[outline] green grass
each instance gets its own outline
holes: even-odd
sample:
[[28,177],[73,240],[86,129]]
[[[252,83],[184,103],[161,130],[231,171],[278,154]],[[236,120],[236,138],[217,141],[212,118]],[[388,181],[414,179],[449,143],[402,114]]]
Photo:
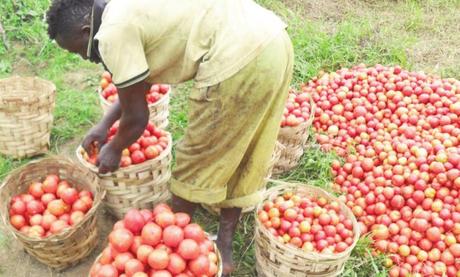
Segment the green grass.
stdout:
[[[460,57],[460,33],[456,28],[460,19],[460,0],[414,0],[400,1],[380,0],[362,1],[352,0],[342,1],[294,0],[257,0],[262,4],[281,16],[289,25],[288,31],[292,39],[295,51],[295,68],[293,85],[298,85],[322,71],[334,71],[342,67],[349,67],[359,63],[372,64],[380,63],[389,65],[398,64],[413,70],[425,70],[446,76],[460,78],[460,67],[457,62]],[[15,74],[39,77],[53,81],[57,87],[57,96],[54,125],[51,137],[51,151],[55,153],[71,140],[80,140],[86,131],[97,121],[101,114],[94,91],[97,86],[102,68],[83,61],[76,56],[63,51],[47,38],[43,15],[50,0],[3,1],[0,7],[0,20],[7,34],[9,47],[7,51],[0,40],[0,78]],[[330,164],[337,157],[332,153],[326,153],[315,146],[307,150],[297,169],[281,177],[282,180],[310,183],[329,190],[332,179]],[[255,276],[253,244],[253,217],[251,213],[242,218],[235,240],[236,276]],[[382,258],[370,255],[369,238],[362,238],[345,268],[343,276],[351,277],[372,276],[386,276],[386,271],[381,265]],[[190,82],[175,88],[171,102],[170,129],[176,142],[181,138],[187,125],[187,97],[192,86]],[[29,160],[17,161],[0,155],[0,181],[13,169]],[[218,219],[201,210],[196,219],[204,225],[209,232],[216,233]],[[0,247],[7,247],[5,236],[0,233]]]

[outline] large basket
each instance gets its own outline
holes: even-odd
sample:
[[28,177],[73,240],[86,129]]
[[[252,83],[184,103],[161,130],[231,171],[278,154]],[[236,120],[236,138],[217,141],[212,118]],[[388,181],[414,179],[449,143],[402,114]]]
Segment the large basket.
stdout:
[[[163,129],[167,128],[169,124],[168,115],[169,117],[169,109],[170,97],[172,89],[170,85],[168,92],[157,102],[153,104],[149,104],[149,113],[150,111],[149,120],[156,126]],[[102,90],[100,87],[98,90],[99,101],[105,114],[109,109],[112,104],[108,101],[102,96]]]
[[146,208],[151,209],[157,203],[163,202],[169,198],[169,192],[167,184],[171,176],[171,169],[170,167],[172,159],[171,151],[172,143],[171,135],[168,132],[168,146],[157,158],[146,161],[140,164],[128,166],[129,167],[120,168],[116,171],[108,174],[99,174],[98,173],[98,168],[84,159],[82,155],[83,148],[79,147],[76,154],[79,161],[86,167],[98,174],[100,187],[107,191],[107,194],[104,203],[109,209],[111,213],[121,219],[130,208],[136,208],[141,209]]
[[[218,272],[215,277],[221,277],[223,274],[223,265],[221,255],[219,250],[218,249],[216,244],[214,242],[213,244],[215,253],[216,253],[218,260]],[[95,260],[93,264],[93,265],[97,263],[100,258],[102,254],[100,254]],[[89,272],[88,277],[91,277],[90,273]],[[207,236],[210,237],[209,234],[206,233]]]
[[[265,194],[264,200],[273,199],[287,191],[292,191],[298,194],[316,197],[320,196],[330,200],[334,200],[340,203],[341,209],[347,217],[353,221],[354,242],[346,251],[336,254],[329,254],[306,252],[291,245],[280,242],[256,219],[255,238],[255,251],[257,263],[256,268],[259,276],[266,277],[308,277],[312,276],[319,277],[329,277],[338,276],[342,273],[345,263],[349,258],[352,250],[355,246],[359,238],[359,228],[356,219],[350,209],[336,198],[325,191],[319,188],[304,184],[288,183],[280,181],[271,180],[272,183],[277,184],[277,186],[270,188]],[[262,209],[263,201],[257,207],[257,211]]]
[[[65,158],[61,157],[51,157],[31,162],[23,167],[14,171],[5,179],[0,192],[1,197],[0,210],[2,219],[5,225],[15,238],[21,242],[26,252],[27,252],[41,262],[57,270],[61,270],[78,263],[89,255],[93,251],[97,244],[97,240],[98,232],[96,224],[96,212],[105,194],[97,184],[97,178],[93,173]],[[29,237],[15,229],[10,223],[9,214],[9,204],[12,197],[26,191],[31,182],[41,180],[48,174],[57,174],[61,179],[69,181],[73,186],[80,190],[84,189],[92,192],[94,196],[93,205],[91,209],[87,212],[83,220],[76,225],[57,234],[42,239]]]
[[298,165],[300,159],[304,152],[309,135],[309,129],[313,121],[315,116],[316,106],[312,98],[310,96],[310,102],[311,110],[310,115],[308,120],[299,125],[295,127],[283,127],[281,128],[278,136],[278,140],[284,147],[280,157],[273,170],[273,175],[279,175],[284,173],[294,168]]
[[37,78],[26,77],[26,78],[14,76],[0,81],[0,153],[15,158],[21,158],[34,156],[40,154],[46,153],[49,147],[49,142],[53,119],[52,113],[55,105],[55,96],[56,88],[54,84],[48,81]]
[[[269,163],[267,177],[266,175],[265,180],[269,180],[270,179],[272,175],[272,171],[275,165],[279,159],[284,148],[284,147],[281,143],[277,142],[276,142],[274,151],[272,155],[272,157]],[[206,210],[212,214],[216,215],[220,215],[220,208],[216,206],[207,205],[205,204],[200,205]],[[242,211],[243,214],[248,213],[253,211],[255,207],[253,206],[249,206],[251,207],[244,208]],[[265,185],[261,191],[261,193],[264,193],[266,189]]]

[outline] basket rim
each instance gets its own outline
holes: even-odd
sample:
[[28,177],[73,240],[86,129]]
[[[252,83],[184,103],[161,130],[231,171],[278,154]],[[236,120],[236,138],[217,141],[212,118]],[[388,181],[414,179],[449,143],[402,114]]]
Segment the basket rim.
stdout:
[[284,126],[280,128],[282,129],[299,129],[311,126],[315,117],[316,109],[316,104],[313,99],[311,95],[311,93],[307,93],[308,97],[309,97],[311,109],[310,110],[310,114],[308,120],[306,121],[301,122],[299,125],[295,126]]
[[49,95],[55,95],[56,89],[56,85],[51,81],[34,76],[35,77],[25,77],[16,75],[0,79],[0,83],[9,82],[14,82],[22,80],[26,83],[33,81],[38,82],[50,87],[50,89],[46,95],[41,95],[41,97],[33,94],[26,94],[22,95],[12,94],[8,94],[0,93],[0,101],[14,102],[15,101],[22,101],[26,102],[26,100],[29,102],[35,102],[37,98],[42,98]]
[[[65,229],[61,232],[44,238],[36,238],[28,236],[24,234],[12,226],[10,222],[10,215],[7,213],[6,215],[0,214],[3,222],[8,229],[12,232],[15,237],[19,237],[24,241],[45,243],[50,242],[60,241],[68,238],[80,229],[82,225],[87,222],[96,215],[97,211],[105,196],[106,192],[98,184],[97,177],[93,173],[89,172],[94,177],[91,183],[95,188],[92,208],[86,212],[82,221],[77,224]],[[83,171],[88,171],[87,169],[77,164],[68,158],[58,155],[48,155],[47,157],[35,160],[13,170],[4,180],[0,185],[0,191],[3,190],[6,185],[10,180],[12,178],[19,174],[24,170],[34,165],[50,161],[60,160],[60,162],[64,161],[67,166],[76,167]],[[3,204],[9,206],[10,199]]]
[[[162,97],[157,102],[150,104],[148,104],[148,107],[154,107],[159,106],[168,99],[170,95],[172,90],[172,86],[169,84],[167,84],[169,88],[166,94]],[[98,85],[97,92],[101,104],[107,107],[109,107],[114,103],[111,103],[106,99],[102,96],[103,89],[99,86]]]
[[[360,237],[360,232],[358,222],[350,209],[341,201],[336,197],[323,189],[312,185],[296,182],[289,182],[271,179],[267,181],[278,185],[269,189],[264,193],[263,200],[257,205],[255,210],[256,224],[256,228],[258,229],[281,249],[292,251],[297,255],[310,260],[318,261],[327,259],[330,260],[338,260],[347,258],[355,247]],[[263,226],[257,218],[257,212],[262,209],[263,204],[268,198],[276,193],[279,195],[279,191],[284,188],[290,188],[294,189],[301,187],[320,192],[330,199],[338,202],[342,210],[346,210],[348,214],[352,215],[351,219],[352,221],[354,235],[353,236],[353,244],[348,247],[345,251],[340,253],[328,254],[313,252],[305,252],[299,248],[279,242],[268,230],[265,226]]]
[[150,164],[163,159],[171,152],[172,146],[172,136],[169,132],[165,131],[167,134],[168,141],[168,145],[166,149],[163,150],[160,154],[160,155],[153,159],[147,160],[142,163],[138,164],[134,164],[127,167],[120,167],[115,171],[110,173],[104,174],[99,174],[98,171],[98,167],[88,162],[83,158],[82,153],[84,151],[83,146],[79,145],[76,150],[76,155],[79,162],[85,167],[95,173],[99,176],[111,176],[115,173],[118,172],[127,173],[131,173],[131,170],[141,166],[149,165]]

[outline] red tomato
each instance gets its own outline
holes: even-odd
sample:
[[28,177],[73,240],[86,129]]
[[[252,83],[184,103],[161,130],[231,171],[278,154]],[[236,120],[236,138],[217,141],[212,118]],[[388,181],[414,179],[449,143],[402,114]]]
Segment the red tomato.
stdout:
[[119,277],[117,269],[112,265],[108,264],[106,264],[101,266],[97,273],[97,277]]
[[43,216],[42,221],[42,226],[45,230],[49,230],[50,229],[52,224],[57,220],[56,216],[55,216],[51,214],[47,214]]
[[56,198],[55,194],[50,193],[47,193],[43,194],[41,198],[41,202],[46,206],[52,201],[56,199]]
[[81,211],[75,211],[71,213],[69,222],[71,225],[75,225],[84,220],[85,214]]
[[137,249],[136,255],[137,259],[143,263],[143,264],[147,264],[149,255],[153,252],[154,248],[152,246],[148,245],[140,245]]
[[143,152],[139,150],[135,150],[137,151],[132,152],[131,157],[131,161],[132,159],[133,164],[138,164],[143,162],[147,159],[146,158]]
[[50,232],[53,234],[57,234],[63,231],[64,229],[69,228],[69,226],[67,222],[62,220],[57,220],[53,222],[52,222],[50,226]]
[[125,264],[125,272],[127,276],[131,276],[138,272],[144,272],[145,267],[144,266],[139,260],[135,259],[129,259]]
[[14,214],[20,215],[24,215],[27,209],[26,203],[24,201],[20,200],[17,200],[13,202],[11,206],[10,211]]
[[56,192],[57,197],[61,198],[62,196],[63,191],[67,188],[71,187],[69,183],[66,181],[62,181],[58,184]]
[[187,239],[192,239],[199,243],[205,240],[205,234],[202,228],[197,224],[193,223],[188,225],[184,228],[184,237]]
[[160,249],[156,249],[152,251],[148,257],[148,263],[151,268],[157,270],[166,269],[169,263],[169,257],[168,253],[164,250]]
[[129,230],[123,229],[119,229],[112,231],[109,235],[109,241],[117,251],[121,252],[125,252],[129,250],[132,245],[134,240],[134,236],[133,235]]
[[73,203],[72,208],[73,211],[82,211],[80,212],[86,213],[89,209],[88,205],[83,200],[79,199]]
[[160,271],[156,271],[150,275],[152,276],[150,277],[172,277],[171,273],[170,273],[166,270],[158,270]]
[[142,243],[153,246],[155,246],[161,241],[162,235],[162,231],[161,227],[160,227],[154,223],[148,223],[143,227],[141,235],[142,239]]
[[116,256],[114,260],[113,264],[117,269],[120,272],[124,272],[125,270],[125,265],[127,261],[134,258],[132,254],[128,252],[124,253],[121,253]]
[[204,255],[200,255],[199,257],[195,259],[190,261],[189,264],[190,270],[197,276],[207,275],[210,267],[210,262],[208,257]]
[[45,209],[43,203],[36,200],[31,200],[26,204],[27,208],[27,214],[30,216],[37,214],[42,214]]
[[147,209],[144,209],[139,212],[142,214],[142,215],[144,219],[144,223],[145,222],[147,223],[152,221],[153,219],[153,215],[152,211],[151,211]]
[[42,183],[38,182],[35,182],[31,184],[28,190],[29,194],[30,194],[36,198],[37,199],[41,198],[41,197],[44,193],[42,186]]
[[62,215],[69,210],[69,206],[61,199],[55,199],[57,200],[52,200],[52,201],[48,203],[47,210],[52,214],[58,217]]
[[187,265],[184,259],[179,255],[175,253],[172,253],[169,257],[169,263],[167,269],[170,273],[174,274],[178,274],[184,271],[185,270]]
[[18,230],[19,230],[26,225],[26,221],[24,217],[21,215],[14,215],[10,218],[10,222],[12,226]]
[[61,194],[61,198],[66,204],[71,205],[79,198],[78,195],[78,191],[74,188],[67,188],[63,190]]
[[166,204],[162,203],[163,204],[159,204],[156,206],[155,207],[153,211],[153,216],[156,217],[156,215],[160,214],[160,213],[168,211],[168,212],[172,212],[171,208]]
[[183,258],[187,260],[192,260],[197,258],[200,254],[200,249],[196,241],[192,239],[184,239],[179,245],[177,249],[177,253]]
[[155,221],[160,227],[165,228],[168,226],[176,224],[175,223],[175,217],[174,213],[170,212],[163,212],[161,213],[156,215],[155,217]]
[[188,214],[184,213],[176,213],[175,215],[175,219],[176,225],[182,228],[183,228],[189,224],[190,222],[190,216]]
[[59,179],[56,175],[50,175],[43,181],[42,188],[45,193],[51,193],[55,194],[57,191]]
[[128,230],[129,230],[134,234],[139,234],[145,224],[144,218],[141,212],[140,212],[136,209],[130,209],[126,214],[124,218],[124,224]]
[[179,227],[174,225],[170,225],[163,230],[163,236],[162,234],[164,244],[167,246],[174,248],[178,246],[180,242],[184,239],[184,231]]

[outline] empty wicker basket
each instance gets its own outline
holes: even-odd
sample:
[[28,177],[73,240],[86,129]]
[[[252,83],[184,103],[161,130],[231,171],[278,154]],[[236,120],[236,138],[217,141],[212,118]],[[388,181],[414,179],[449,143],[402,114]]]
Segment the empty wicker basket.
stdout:
[[[350,209],[336,198],[320,188],[304,184],[290,183],[272,180],[271,182],[278,185],[266,191],[264,200],[273,199],[282,194],[289,191],[302,195],[306,195],[315,197],[319,196],[324,197],[329,200],[335,200],[339,202],[342,210],[347,218],[352,219],[353,223],[354,242],[346,251],[336,254],[329,254],[306,252],[291,245],[285,244],[278,241],[259,220],[256,220],[255,239],[256,268],[259,276],[264,277],[314,277],[331,277],[338,276],[342,273],[345,263],[348,259],[360,236],[358,224],[353,214]],[[257,211],[262,209],[263,201],[257,207]]]
[[[168,132],[168,146],[159,156],[154,159],[148,160],[140,164],[128,166],[129,167],[120,168],[116,171],[108,174],[99,174],[99,185],[107,192],[104,204],[109,208],[110,212],[118,218],[122,218],[130,208],[136,208],[141,209],[145,208],[150,209],[156,204],[166,201],[170,196],[167,184],[171,176],[171,168],[172,154],[171,156],[172,140],[171,136]],[[79,147],[76,154],[79,161],[87,168],[96,173],[98,173],[98,168],[84,159],[82,154],[83,148]]]
[[[24,250],[41,262],[54,269],[61,270],[78,263],[89,255],[96,246],[98,233],[96,222],[96,212],[105,193],[97,186],[97,177],[92,173],[86,169],[62,157],[52,157],[31,162],[23,167],[14,171],[7,177],[2,185],[0,193],[2,201],[0,203],[0,210],[2,219],[8,230],[12,232],[13,236],[22,243]],[[80,190],[84,189],[92,192],[94,197],[92,208],[86,214],[83,220],[76,225],[57,234],[42,239],[30,237],[18,231],[10,224],[9,215],[9,204],[12,197],[25,192],[32,181],[42,180],[48,174],[57,174],[61,179],[69,181],[73,186]]]
[[278,136],[278,140],[284,147],[284,148],[278,161],[275,165],[273,171],[273,175],[279,175],[284,173],[294,168],[298,165],[300,159],[304,152],[309,135],[309,129],[313,121],[315,116],[316,106],[312,98],[310,97],[311,110],[309,119],[301,124],[295,127],[291,127],[287,126],[281,128]]
[[52,113],[55,105],[55,95],[56,89],[55,85],[48,81],[33,77],[24,78],[18,76],[0,80],[0,153],[15,158],[21,158],[33,156],[47,152],[49,146],[49,142],[53,119]]
[[[170,85],[169,91],[159,100],[153,104],[149,104],[149,109],[150,113],[149,120],[153,123],[158,127],[164,129],[168,128],[169,122],[169,107],[170,97],[172,89]],[[112,104],[108,101],[102,96],[102,91],[99,87],[98,94],[100,103],[104,113],[107,112]]]

